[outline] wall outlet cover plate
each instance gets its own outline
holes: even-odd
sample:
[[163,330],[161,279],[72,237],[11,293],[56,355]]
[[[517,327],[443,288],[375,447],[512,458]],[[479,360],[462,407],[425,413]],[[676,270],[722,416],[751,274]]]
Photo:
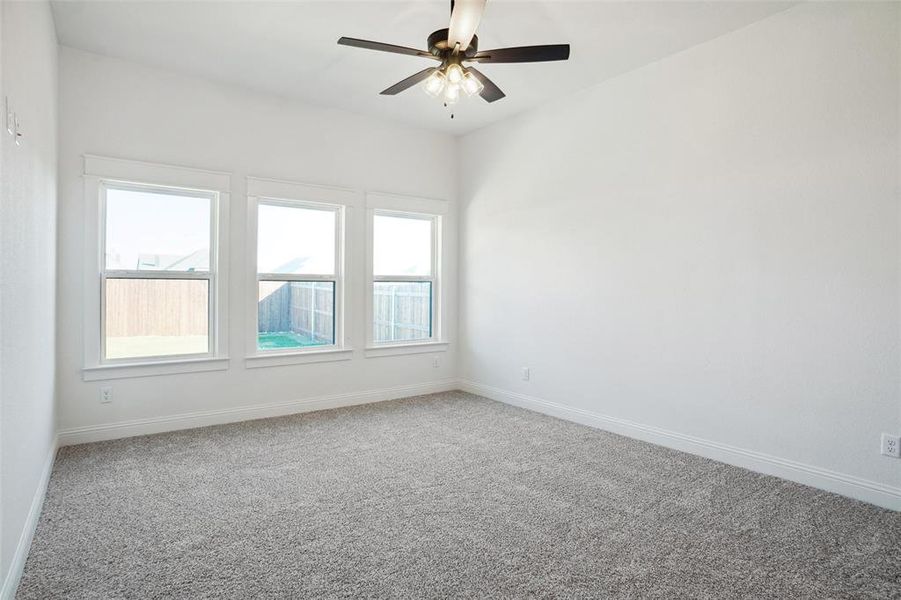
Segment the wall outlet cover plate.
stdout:
[[901,457],[901,436],[883,433],[881,437],[881,453],[884,455],[896,458]]

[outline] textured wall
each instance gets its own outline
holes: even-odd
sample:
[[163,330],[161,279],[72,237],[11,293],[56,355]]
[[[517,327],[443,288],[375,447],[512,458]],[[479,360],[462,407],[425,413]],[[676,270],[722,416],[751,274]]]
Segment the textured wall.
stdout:
[[2,187],[0,193],[0,389],[0,451],[2,490],[0,500],[2,543],[0,550],[0,576],[5,584],[16,559],[15,555],[41,480],[55,436],[55,292],[56,288],[57,46],[50,6],[43,2],[2,2],[2,95],[9,98],[11,109],[18,114],[23,136],[21,146],[16,146],[4,126],[0,131],[2,142]]
[[[465,343],[462,374],[470,380],[574,407],[901,488],[899,461],[879,455],[879,434],[901,430],[899,392],[899,19],[897,3],[807,3],[506,122],[465,137],[461,144],[461,335]],[[531,382],[519,379],[522,366],[531,366]]]
[[[245,369],[244,358],[249,336],[255,336],[247,319],[247,289],[257,284],[246,272],[246,175],[443,199],[454,202],[456,187],[452,138],[350,113],[320,108],[64,47],[60,51],[60,292],[68,301],[60,307],[59,349],[60,429],[280,402],[439,381],[456,376],[456,343],[440,356],[440,368],[434,368],[431,355],[364,358],[365,324],[362,279],[365,244],[362,209],[351,209],[348,243],[347,333],[356,352],[350,361]],[[229,371],[94,382],[83,382],[83,302],[84,195],[81,177],[84,153],[232,173],[229,233]],[[446,313],[449,340],[456,342],[456,227],[454,207],[448,219],[445,251],[449,297]],[[100,386],[112,385],[114,398],[111,404],[98,403]],[[448,155],[423,150],[448,147]]]

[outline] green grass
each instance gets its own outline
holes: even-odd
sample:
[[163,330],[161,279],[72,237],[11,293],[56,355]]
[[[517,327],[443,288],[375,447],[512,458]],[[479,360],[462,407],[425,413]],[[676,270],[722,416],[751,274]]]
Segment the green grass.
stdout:
[[271,332],[267,333],[258,333],[258,349],[264,350],[294,348],[314,346],[327,345],[328,342],[314,340],[308,336],[291,332]]

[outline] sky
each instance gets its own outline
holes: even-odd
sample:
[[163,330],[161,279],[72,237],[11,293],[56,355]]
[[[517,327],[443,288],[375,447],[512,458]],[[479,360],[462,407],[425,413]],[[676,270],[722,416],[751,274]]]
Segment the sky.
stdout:
[[331,210],[321,210],[260,204],[258,214],[258,273],[300,273],[318,275],[328,275],[335,273],[335,258],[336,212]]
[[[107,192],[106,211],[106,269],[136,269],[140,255],[164,255],[173,259],[160,261],[162,266],[175,262],[176,258],[209,249],[211,199],[207,198],[110,188]],[[286,273],[320,275],[334,274],[335,260],[336,211],[260,204],[258,216],[258,271],[264,273]],[[374,219],[374,271],[376,275],[429,275],[431,268],[431,220],[377,215]],[[205,260],[193,260],[188,263],[199,269],[208,268],[208,254]]]
[[401,275],[429,275],[431,270],[431,220],[377,215],[374,218],[374,275],[380,276]]
[[154,254],[185,256],[209,248],[211,199],[176,195],[169,195],[111,188],[107,190],[106,213],[106,269],[136,269],[139,255]]

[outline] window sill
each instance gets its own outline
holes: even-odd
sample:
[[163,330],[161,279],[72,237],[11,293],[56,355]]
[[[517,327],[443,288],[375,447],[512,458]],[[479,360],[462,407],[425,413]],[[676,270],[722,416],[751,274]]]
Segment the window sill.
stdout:
[[260,354],[245,356],[245,368],[260,368],[291,365],[342,361],[352,359],[353,352],[351,348],[332,349],[282,353]]
[[449,342],[421,342],[417,343],[370,346],[365,349],[365,354],[366,358],[405,355],[446,351],[449,345]]
[[82,381],[100,381],[104,380],[155,376],[225,370],[229,369],[229,359],[225,357],[214,357],[213,358],[183,359],[170,361],[112,364],[87,367],[82,369]]

